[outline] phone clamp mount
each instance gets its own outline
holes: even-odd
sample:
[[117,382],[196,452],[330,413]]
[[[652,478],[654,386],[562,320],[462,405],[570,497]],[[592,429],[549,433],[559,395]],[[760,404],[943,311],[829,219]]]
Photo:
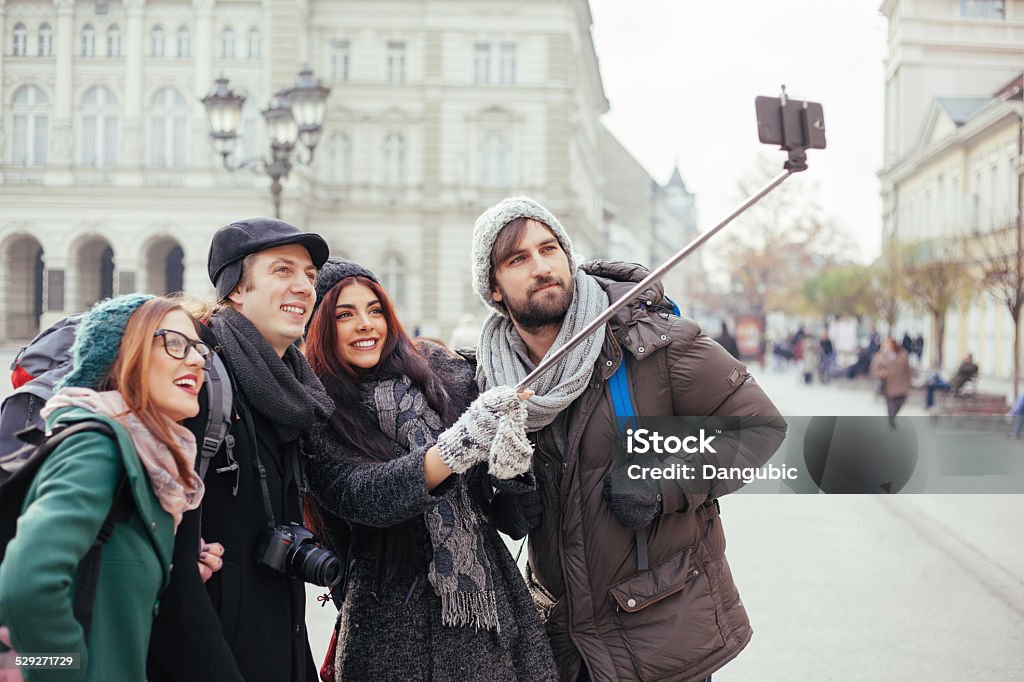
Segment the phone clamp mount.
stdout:
[[825,129],[822,105],[818,103],[791,99],[786,92],[786,86],[782,84],[780,96],[775,98],[760,96],[754,99],[757,118],[759,139],[762,143],[779,145],[781,149],[788,152],[789,157],[784,166],[785,170],[792,172],[800,172],[807,169],[806,149],[822,149],[826,148]]

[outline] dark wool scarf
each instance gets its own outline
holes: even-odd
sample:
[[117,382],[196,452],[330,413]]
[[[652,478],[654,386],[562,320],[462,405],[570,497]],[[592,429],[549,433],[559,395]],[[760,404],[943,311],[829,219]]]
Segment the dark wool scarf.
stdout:
[[325,420],[333,413],[334,404],[302,354],[293,346],[289,346],[283,357],[279,357],[251,322],[242,314],[231,308],[222,308],[212,318],[211,323],[236,383],[253,409],[273,425],[279,442],[284,443],[294,441],[303,433],[308,432],[318,420]]
[[[471,502],[464,477],[457,475],[455,489],[451,494],[439,498],[439,502],[424,514],[434,553],[428,573],[429,580],[442,602],[442,622],[447,625],[499,630],[496,600],[490,563],[487,558],[477,516]],[[424,394],[407,376],[362,382],[360,389],[363,405],[378,422],[382,432],[403,452],[423,451],[433,445],[444,426],[441,419],[428,404]]]

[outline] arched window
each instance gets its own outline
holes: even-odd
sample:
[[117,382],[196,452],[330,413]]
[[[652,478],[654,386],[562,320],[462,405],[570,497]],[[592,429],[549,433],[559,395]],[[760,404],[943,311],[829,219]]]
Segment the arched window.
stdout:
[[257,59],[261,58],[261,37],[259,29],[255,27],[249,29],[248,38],[248,59]]
[[161,58],[165,56],[165,32],[161,25],[157,25],[152,28],[150,38],[150,57]]
[[221,33],[221,58],[226,59],[235,59],[235,37],[233,29],[230,27],[225,27]]
[[400,185],[404,183],[405,177],[405,168],[406,146],[404,138],[396,133],[390,133],[385,138],[383,147],[384,163],[383,183],[390,185]]
[[330,138],[328,146],[328,176],[333,181],[339,184],[349,184],[352,180],[352,171],[351,167],[352,157],[351,141],[347,135],[339,132],[333,134]]
[[48,98],[43,90],[35,86],[27,85],[18,89],[13,96],[11,111],[11,164],[21,166],[41,166],[46,164],[48,141]]
[[12,56],[27,56],[27,29],[23,23],[17,22],[13,28],[13,33]]
[[86,57],[95,57],[95,28],[90,24],[86,24],[83,28],[81,34],[81,56]]
[[167,168],[181,168],[186,166],[188,105],[184,96],[172,87],[163,87],[150,98],[150,162],[153,166]]
[[190,32],[188,27],[183,25],[177,31],[177,57],[182,58],[187,58],[191,56]]
[[38,39],[38,55],[45,57],[52,56],[53,46],[53,31],[50,25],[45,22],[39,26]]
[[482,181],[484,185],[495,187],[507,185],[507,147],[504,136],[500,133],[493,132],[485,135],[482,146]]
[[88,89],[82,97],[80,133],[81,133],[81,162],[83,166],[102,167],[112,167],[117,165],[118,115],[117,99],[113,92],[104,86],[95,86]]
[[109,27],[107,31],[107,57],[115,58],[122,56],[121,32],[118,26],[115,24]]
[[400,306],[406,303],[406,276],[404,263],[396,253],[390,253],[384,258],[382,266],[379,272],[382,286],[394,302]]

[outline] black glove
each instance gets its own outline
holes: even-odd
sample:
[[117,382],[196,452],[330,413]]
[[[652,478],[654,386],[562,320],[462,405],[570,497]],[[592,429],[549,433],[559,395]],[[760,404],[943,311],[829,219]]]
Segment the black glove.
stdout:
[[[647,526],[663,512],[663,504],[659,480],[641,479],[634,479],[627,475],[628,465],[607,473],[604,479],[603,496],[617,521],[626,528],[639,529]],[[639,459],[629,464],[638,464],[643,471],[662,464],[654,458],[645,458],[643,462]]]
[[514,540],[519,540],[540,526],[542,518],[543,508],[540,493],[534,489],[519,494],[505,493],[500,493],[495,496],[491,504],[492,515],[497,526]]

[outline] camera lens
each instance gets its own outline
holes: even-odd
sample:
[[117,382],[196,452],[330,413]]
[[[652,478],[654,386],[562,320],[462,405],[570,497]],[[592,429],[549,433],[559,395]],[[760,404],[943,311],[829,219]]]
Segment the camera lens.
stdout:
[[293,574],[307,582],[322,586],[333,586],[341,576],[342,568],[341,563],[335,554],[329,550],[318,547],[309,542],[296,547],[293,553],[291,565]]

